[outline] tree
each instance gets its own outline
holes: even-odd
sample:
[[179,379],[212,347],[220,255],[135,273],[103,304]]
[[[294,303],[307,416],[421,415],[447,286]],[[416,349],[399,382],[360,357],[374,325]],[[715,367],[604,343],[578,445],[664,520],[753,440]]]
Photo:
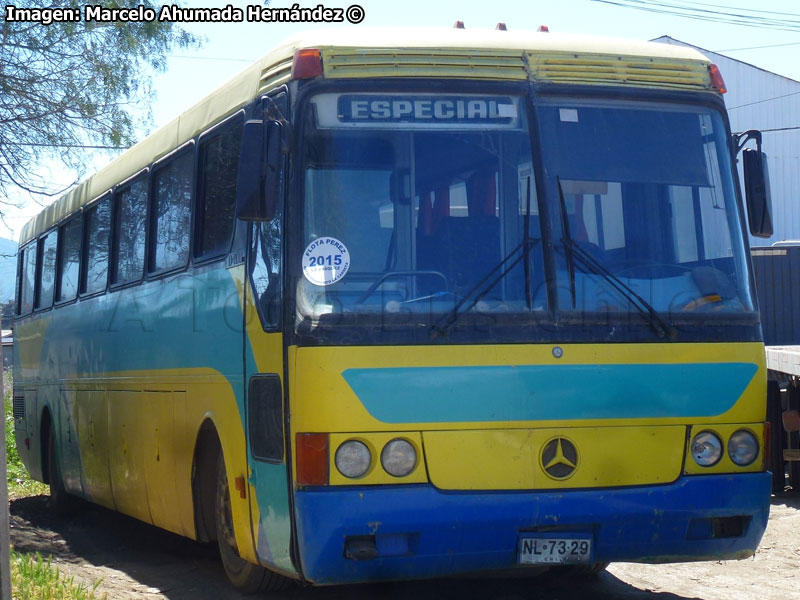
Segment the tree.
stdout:
[[[41,8],[42,3],[54,8],[79,9],[81,19],[76,22],[54,22],[48,25],[10,20],[6,8],[0,19],[0,203],[10,203],[9,194],[15,187],[34,194],[53,196],[64,192],[37,174],[37,168],[47,160],[58,161],[81,176],[92,156],[86,147],[125,148],[135,141],[135,126],[152,119],[147,101],[152,97],[150,73],[165,70],[167,53],[174,49],[199,45],[198,39],[170,21],[86,22],[82,4],[66,0],[52,0],[47,3],[19,0],[13,3],[19,9]],[[105,8],[152,8],[157,16],[161,4],[150,0],[117,0],[102,3]]]

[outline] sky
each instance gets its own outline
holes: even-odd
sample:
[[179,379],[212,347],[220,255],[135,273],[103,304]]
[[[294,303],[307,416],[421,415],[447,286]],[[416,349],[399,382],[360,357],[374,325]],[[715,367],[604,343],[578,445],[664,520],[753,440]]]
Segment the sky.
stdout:
[[[183,24],[184,28],[204,39],[202,48],[190,50],[178,50],[169,56],[167,70],[154,76],[155,99],[152,105],[153,121],[146,130],[151,131],[173,119],[279,43],[283,39],[302,31],[317,28],[347,28],[391,26],[411,27],[430,26],[452,27],[458,19],[469,29],[494,29],[498,22],[504,22],[510,30],[533,30],[546,24],[551,32],[576,33],[646,40],[666,35],[800,81],[800,4],[795,0],[762,0],[756,4],[748,0],[409,0],[391,2],[386,0],[355,0],[348,2],[317,0],[298,2],[272,0],[270,7],[281,8],[298,4],[303,7],[325,6],[346,8],[357,3],[364,9],[364,20],[359,24],[270,23],[206,23]],[[0,224],[0,237],[17,239],[23,224],[41,209],[40,205],[27,201],[20,208],[7,211],[5,227]],[[670,4],[675,12],[685,12],[685,8],[741,14],[749,26],[726,23],[710,12],[698,13],[712,20],[701,20],[663,14],[663,4]],[[229,0],[184,0],[183,5],[191,7],[225,7]],[[72,181],[71,175],[51,165],[54,181]],[[235,7],[260,4],[260,0],[229,1]],[[96,157],[95,167],[100,168],[115,156],[109,155]],[[648,10],[633,9],[631,3]]]

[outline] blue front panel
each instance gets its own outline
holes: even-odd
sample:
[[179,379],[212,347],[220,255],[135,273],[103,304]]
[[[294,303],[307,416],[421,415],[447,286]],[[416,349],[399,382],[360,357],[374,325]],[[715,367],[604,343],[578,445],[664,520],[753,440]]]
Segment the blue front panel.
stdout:
[[[442,493],[430,485],[315,489],[295,493],[298,541],[304,576],[313,583],[342,583],[375,580],[411,579],[517,568],[517,549],[520,533],[545,528],[592,534],[594,541],[594,561],[663,562],[741,558],[753,553],[762,537],[769,515],[770,473],[685,477],[670,485],[612,489],[600,491],[536,492]],[[374,535],[380,556],[370,560],[355,561],[344,556],[345,537]],[[701,519],[741,516],[750,518],[742,536],[717,538]]]

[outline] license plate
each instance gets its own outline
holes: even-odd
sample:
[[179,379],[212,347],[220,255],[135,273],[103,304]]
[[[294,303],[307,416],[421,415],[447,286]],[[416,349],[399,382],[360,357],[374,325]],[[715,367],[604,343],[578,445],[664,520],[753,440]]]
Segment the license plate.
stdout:
[[539,537],[522,537],[519,541],[518,563],[523,564],[584,564],[592,562],[592,538],[572,535],[559,536],[551,535]]

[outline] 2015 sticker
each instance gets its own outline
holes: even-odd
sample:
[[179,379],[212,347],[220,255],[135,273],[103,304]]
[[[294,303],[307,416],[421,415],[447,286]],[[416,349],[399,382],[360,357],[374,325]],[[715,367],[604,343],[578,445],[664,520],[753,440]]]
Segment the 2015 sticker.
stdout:
[[328,237],[320,237],[309,244],[303,253],[302,266],[304,277],[311,283],[318,286],[325,286],[333,284],[339,281],[347,274],[350,264],[350,255],[345,245],[336,238]]

